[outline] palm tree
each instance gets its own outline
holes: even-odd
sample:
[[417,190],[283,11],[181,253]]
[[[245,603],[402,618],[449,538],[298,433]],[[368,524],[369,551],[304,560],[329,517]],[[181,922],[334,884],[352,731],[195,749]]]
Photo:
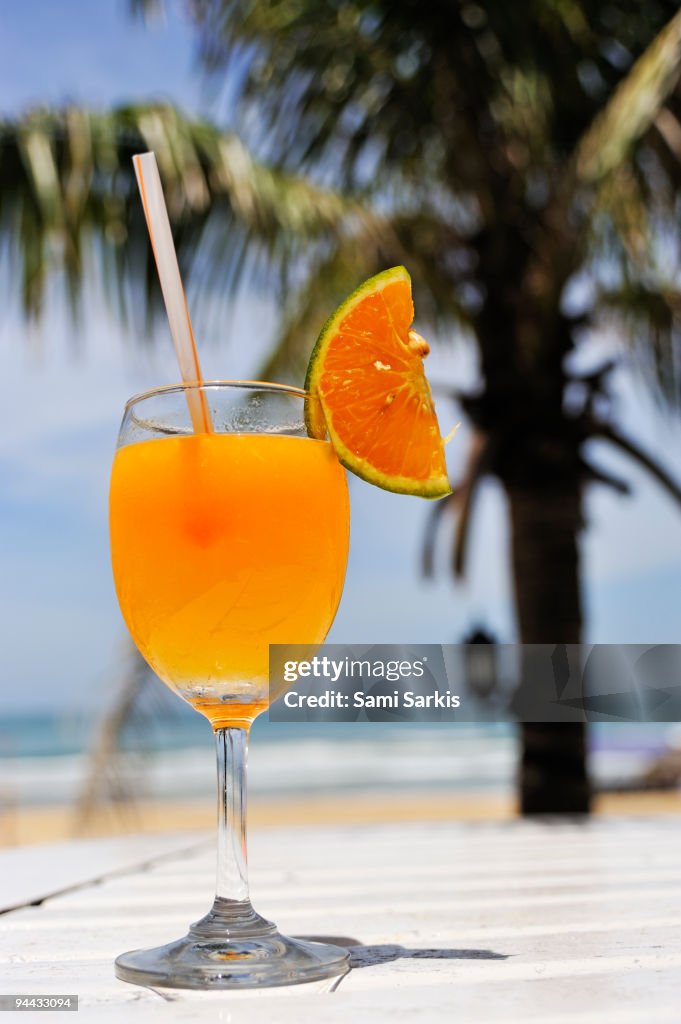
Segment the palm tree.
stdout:
[[[218,265],[226,284],[236,288],[240,273],[272,267],[297,285],[285,307],[280,336],[263,373],[298,373],[325,312],[355,280],[390,262],[405,261],[413,272],[418,310],[441,329],[453,329],[479,352],[482,385],[474,395],[451,390],[473,426],[471,457],[449,503],[435,507],[431,529],[448,509],[455,517],[454,568],[463,573],[475,488],[486,473],[500,480],[508,500],[518,633],[522,642],[578,642],[583,634],[579,546],[585,485],[598,482],[624,492],[628,486],[591,462],[590,441],[605,440],[644,464],[678,500],[681,493],[663,469],[617,428],[607,401],[610,363],[579,376],[569,364],[589,328],[615,327],[659,399],[676,405],[681,394],[677,321],[681,299],[668,258],[681,182],[680,14],[674,0],[642,5],[633,0],[538,0],[521,16],[507,3],[317,0],[193,0],[202,62],[217,77],[237,59],[239,103],[259,128],[246,139],[258,162],[236,137],[188,120],[168,108],[135,108],[103,114],[38,112],[1,128],[0,232],[22,255],[26,310],[39,312],[47,255],[57,253],[75,304],[82,279],[82,246],[95,238],[126,310],[131,298],[154,298],[154,283],[128,159],[142,145],[156,149],[173,211],[181,262],[188,264],[201,246],[192,277],[211,288]],[[584,724],[524,726],[520,805],[526,813],[588,810]],[[565,299],[579,276],[591,282],[579,309]],[[160,5],[134,0],[136,10]]]
[[[584,485],[592,481],[627,488],[591,463],[586,446],[594,437],[606,440],[646,464],[678,498],[678,488],[600,413],[609,365],[579,380],[566,363],[587,326],[619,314],[621,334],[650,365],[654,385],[672,402],[681,396],[675,325],[679,297],[673,282],[654,258],[657,218],[673,212],[680,182],[681,128],[676,120],[681,38],[681,15],[674,0],[655,4],[539,0],[522,14],[505,2],[378,0],[365,3],[268,0],[200,0],[194,6],[204,63],[216,73],[241,55],[241,104],[255,113],[267,144],[252,140],[287,169],[312,173],[321,166],[335,186],[389,209],[396,235],[408,253],[420,256],[419,280],[435,299],[447,298],[436,310],[441,319],[454,314],[478,348],[484,387],[475,395],[457,395],[475,430],[468,473],[451,500],[458,513],[455,569],[463,572],[469,515],[478,481],[486,472],[500,479],[508,499],[518,632],[523,643],[580,641],[582,614],[578,536],[582,526]],[[524,726],[520,805],[525,812],[587,811],[589,804],[583,724]],[[573,312],[562,301],[569,283],[588,269],[597,285],[590,307]],[[346,253],[335,251],[329,261],[346,264]],[[578,387],[582,400],[566,403]],[[314,295],[313,280],[303,294]]]

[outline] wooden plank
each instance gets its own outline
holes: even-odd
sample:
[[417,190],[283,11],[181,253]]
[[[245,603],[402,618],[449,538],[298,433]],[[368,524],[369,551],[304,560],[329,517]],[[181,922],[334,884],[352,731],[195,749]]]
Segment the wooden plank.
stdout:
[[0,851],[0,914],[102,878],[113,873],[139,868],[141,864],[166,856],[175,855],[179,848],[188,848],[207,840],[204,833],[177,833],[159,835],[147,834],[114,838],[83,840],[24,847],[11,847]]
[[[169,1003],[154,993],[120,983],[113,977],[112,960],[123,949],[169,941],[205,910],[212,890],[214,866],[211,843],[173,854],[171,844],[137,870],[108,873],[98,885],[88,885],[0,917],[0,975],[3,991],[79,991],[83,1003],[80,1020],[106,1021],[121,1013],[146,1023],[227,1019],[233,1024],[324,1022],[411,1020],[475,1020],[477,1024],[668,1024],[679,1021],[681,829],[668,823],[592,823],[586,828],[563,824],[554,829],[533,824],[474,828],[447,825],[410,827],[271,829],[253,834],[251,861],[255,904],[292,934],[351,935],[365,946],[353,950],[355,968],[332,996],[292,989],[241,994],[177,993]],[[124,840],[130,856],[141,848]]]

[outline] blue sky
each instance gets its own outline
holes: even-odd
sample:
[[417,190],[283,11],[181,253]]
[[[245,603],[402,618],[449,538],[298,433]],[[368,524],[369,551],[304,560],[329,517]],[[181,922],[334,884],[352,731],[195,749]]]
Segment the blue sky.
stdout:
[[18,3],[3,4],[0,13],[2,59],[0,63],[0,110],[6,115],[28,106],[69,101],[102,105],[142,98],[170,98],[188,109],[198,111],[203,107],[199,78],[193,73],[194,61],[191,35],[180,4],[170,4],[167,17],[163,23],[151,28],[128,16],[126,0],[58,0],[22,0]]
[[[0,355],[5,373],[0,440],[0,557],[0,617],[3,647],[0,711],[46,707],[97,707],[110,701],[125,632],[116,604],[109,568],[106,511],[108,473],[123,403],[131,393],[177,378],[171,344],[162,328],[151,347],[142,348],[107,315],[102,297],[93,289],[79,332],[80,353],[74,353],[74,329],[56,301],[41,326],[28,328],[11,303],[0,321]],[[427,508],[420,500],[390,495],[352,479],[352,550],[343,602],[330,640],[353,642],[388,641],[454,642],[475,622],[485,622],[504,640],[513,639],[503,497],[492,482],[484,485],[476,511],[468,581],[455,587],[443,566],[435,584],[418,579],[419,549]],[[127,17],[123,0],[24,2],[2,7],[0,38],[0,111],[8,117],[37,102],[75,100],[96,105],[169,96],[189,110],[209,112],[211,106],[195,74],[191,30],[181,15],[172,12],[167,24],[150,31]],[[605,642],[678,642],[678,609],[681,605],[681,515],[646,477],[612,459],[636,483],[636,498],[626,502],[597,491],[586,504],[590,527],[583,541],[589,640]],[[273,330],[276,311],[259,297],[243,296],[221,339],[205,337],[199,342],[207,376],[249,375]],[[681,476],[681,427],[658,412],[638,393],[631,373],[618,372],[618,391],[626,428]],[[430,358],[430,377],[464,380],[472,374],[470,358],[463,350],[443,348]],[[464,430],[449,448],[454,474],[465,447]],[[455,420],[456,410],[443,404],[439,412],[444,433]],[[598,343],[584,358],[596,359]]]

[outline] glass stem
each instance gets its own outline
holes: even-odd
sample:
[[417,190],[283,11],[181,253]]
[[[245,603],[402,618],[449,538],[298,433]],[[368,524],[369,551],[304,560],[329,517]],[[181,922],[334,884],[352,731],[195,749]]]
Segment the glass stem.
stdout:
[[247,873],[246,822],[246,768],[248,737],[248,729],[236,727],[216,728],[218,791],[218,842],[216,894],[212,908],[206,916],[191,926],[190,933],[194,938],[225,940],[271,935],[276,931],[275,926],[254,911],[250,902]]
[[216,902],[249,904],[249,894],[247,864],[246,820],[246,776],[248,741],[248,731],[240,726],[215,729],[217,756],[218,792],[218,826]]

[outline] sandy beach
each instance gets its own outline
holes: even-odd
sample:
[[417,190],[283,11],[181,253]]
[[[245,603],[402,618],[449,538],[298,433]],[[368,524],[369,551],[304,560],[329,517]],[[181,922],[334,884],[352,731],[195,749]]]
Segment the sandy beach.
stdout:
[[[410,790],[387,793],[337,794],[321,797],[253,797],[249,807],[250,828],[285,825],[324,825],[405,822],[507,820],[516,815],[513,797],[495,793],[465,793],[444,794],[430,790],[418,791]],[[87,822],[78,822],[73,806],[4,808],[0,816],[0,847],[32,844],[86,836],[120,835],[144,832],[213,829],[215,820],[215,807],[212,801],[155,801],[128,802],[100,807]],[[597,795],[594,806],[595,813],[600,816],[620,816],[681,815],[681,793],[664,791],[644,793],[609,793]]]

